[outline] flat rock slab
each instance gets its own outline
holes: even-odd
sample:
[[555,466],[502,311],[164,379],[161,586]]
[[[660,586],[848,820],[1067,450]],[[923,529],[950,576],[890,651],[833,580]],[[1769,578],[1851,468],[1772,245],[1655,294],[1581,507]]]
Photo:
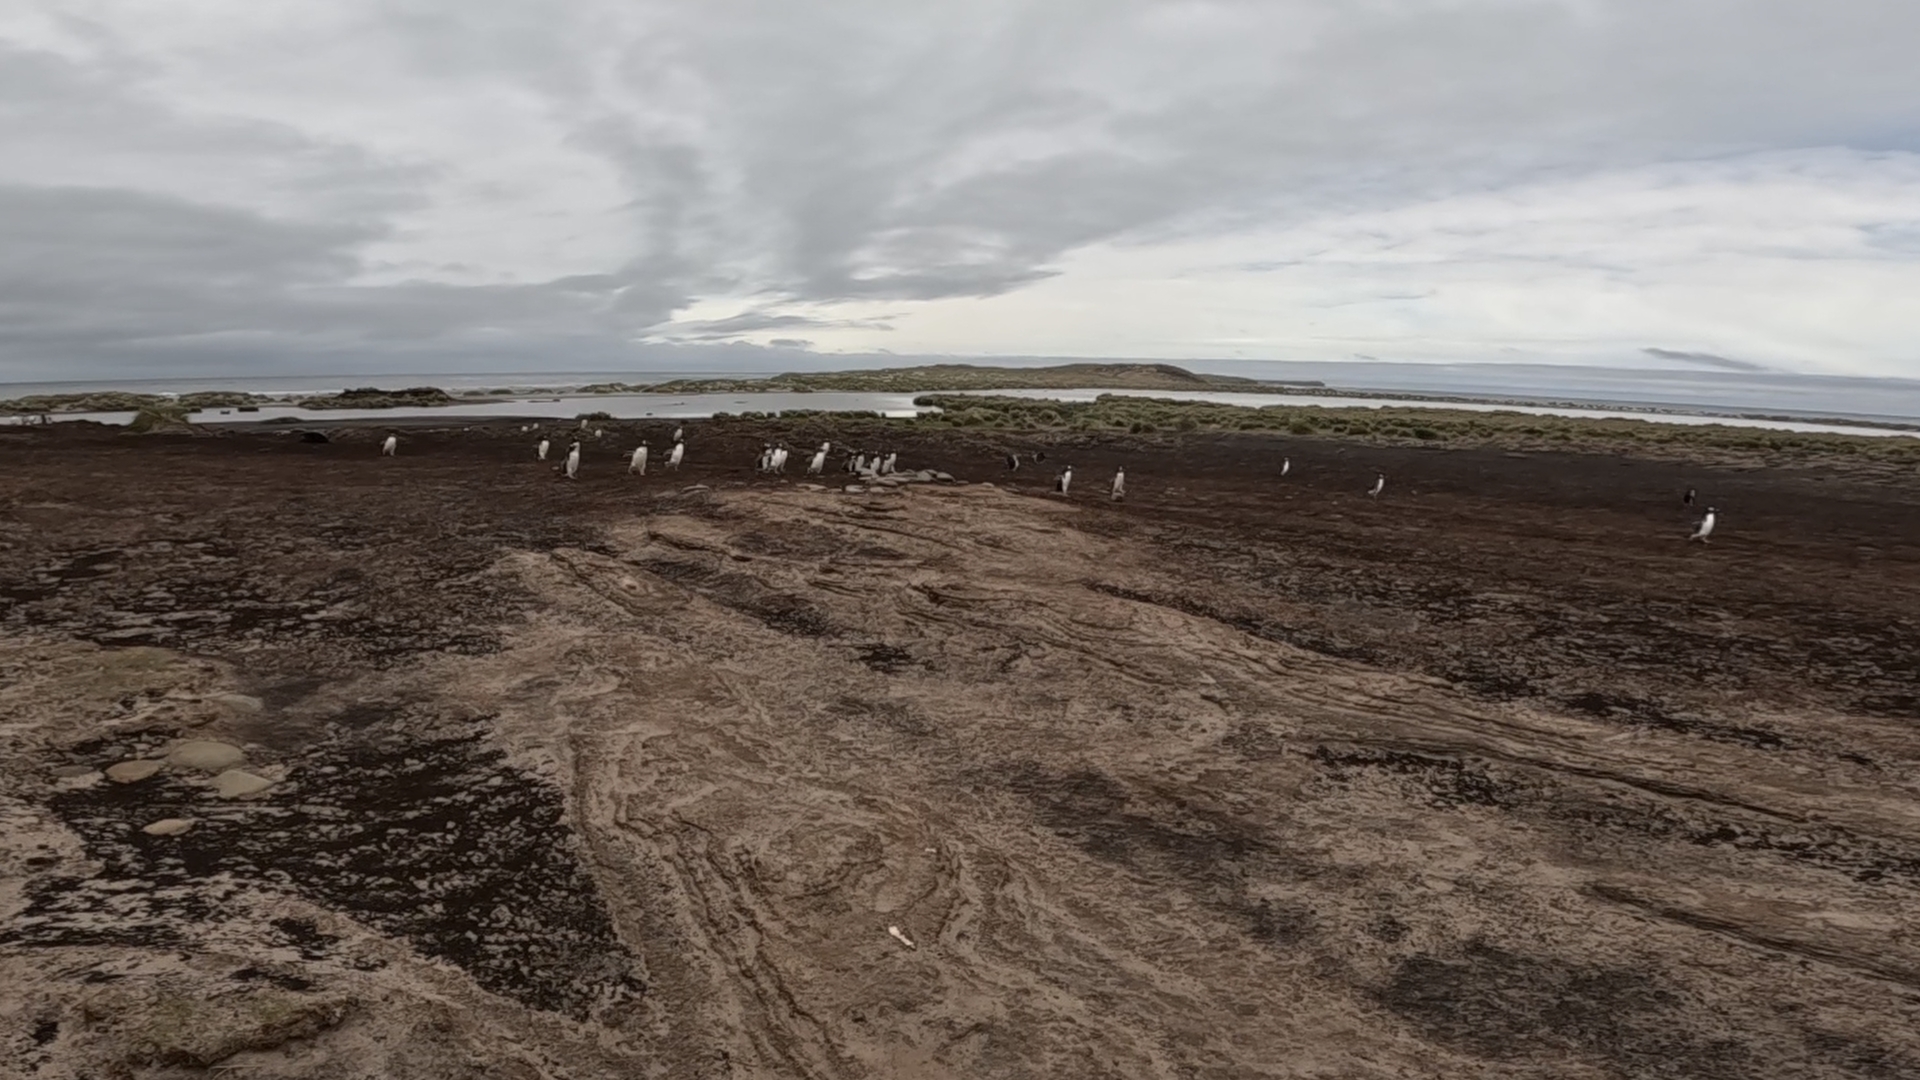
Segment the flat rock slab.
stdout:
[[210,773],[217,773],[245,763],[245,753],[232,744],[211,740],[190,740],[179,745],[170,752],[166,759],[168,764]]
[[194,823],[192,819],[168,818],[153,822],[143,827],[141,831],[147,835],[156,836],[176,836],[184,833],[191,829]]
[[164,761],[149,759],[137,759],[117,763],[105,769],[106,777],[114,782],[123,784],[137,782],[151,777],[163,767]]
[[273,786],[273,782],[240,769],[230,769],[217,775],[213,781],[213,788],[218,797],[226,799],[243,798],[263,792]]

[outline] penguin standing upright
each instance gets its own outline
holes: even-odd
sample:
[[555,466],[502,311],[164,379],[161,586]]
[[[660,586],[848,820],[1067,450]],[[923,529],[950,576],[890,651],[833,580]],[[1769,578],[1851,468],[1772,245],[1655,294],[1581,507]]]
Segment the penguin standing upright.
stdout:
[[1714,530],[1717,520],[1717,511],[1712,507],[1708,507],[1704,516],[1697,525],[1694,531],[1689,537],[1689,541],[1698,541],[1704,544],[1708,543],[1708,539]]
[[646,442],[642,441],[632,454],[630,459],[629,474],[637,472],[642,476],[645,476],[648,456],[648,447]]
[[1056,478],[1056,491],[1064,496],[1068,496],[1072,477],[1072,467],[1068,464]]
[[1124,468],[1118,468],[1113,478],[1111,492],[1111,499],[1115,501],[1122,500],[1125,496],[1125,479]]
[[1696,498],[1696,490],[1690,487],[1683,495],[1683,505],[1689,506],[1694,505]]
[[548,456],[550,448],[550,441],[543,437],[536,446],[537,460],[544,462]]
[[382,445],[381,452],[383,456],[395,456],[397,451],[397,436],[390,434],[384,441]]
[[829,450],[828,444],[823,443],[809,461],[805,471],[807,475],[819,475],[823,473]]
[[581,457],[581,444],[576,441],[570,444],[568,455],[565,462],[565,476],[571,480],[577,480],[577,472]]
[[1283,462],[1279,472],[1280,477],[1285,477],[1290,471],[1291,463],[1289,458],[1283,458]]
[[1017,471],[1021,462],[1017,453],[1010,453],[1006,455],[1006,465],[1009,472]]
[[1385,480],[1384,473],[1378,474],[1375,484],[1367,493],[1370,497],[1377,498],[1384,491]]
[[684,456],[684,442],[676,441],[670,454],[667,464],[669,468],[678,471]]

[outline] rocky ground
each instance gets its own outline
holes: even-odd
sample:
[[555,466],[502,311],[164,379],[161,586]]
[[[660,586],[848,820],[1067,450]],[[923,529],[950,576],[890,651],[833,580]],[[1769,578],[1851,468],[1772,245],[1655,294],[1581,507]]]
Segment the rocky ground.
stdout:
[[[404,431],[396,458],[377,455],[386,429],[335,428],[326,444],[271,430],[137,437],[77,423],[0,434],[0,1075],[338,1077],[1898,1077],[1920,1075],[1920,801],[1920,488],[1907,481],[1606,456],[1384,447],[1266,436],[896,435],[902,463],[957,478],[858,492],[753,474],[762,438],[822,436],[735,423],[691,432],[681,473],[627,476],[625,450],[666,430],[608,423],[569,484],[516,427]],[[1688,486],[1723,512],[1712,545],[1686,544]],[[1053,466],[1077,467],[1071,499],[1048,491]],[[1104,482],[1123,463],[1130,497],[1108,501]]]

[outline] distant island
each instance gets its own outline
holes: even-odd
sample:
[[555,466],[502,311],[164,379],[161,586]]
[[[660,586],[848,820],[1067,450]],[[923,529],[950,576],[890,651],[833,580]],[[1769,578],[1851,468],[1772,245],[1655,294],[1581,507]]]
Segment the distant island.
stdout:
[[686,379],[650,385],[609,382],[580,388],[584,393],[665,393],[812,392],[816,391],[909,393],[1009,389],[1094,389],[1255,391],[1270,387],[1309,388],[1325,386],[1317,381],[1287,382],[1262,381],[1243,377],[1196,373],[1174,365],[1158,363],[1074,363],[1042,367],[1016,367],[963,364],[939,364],[907,367],[812,373],[789,373],[759,378]]

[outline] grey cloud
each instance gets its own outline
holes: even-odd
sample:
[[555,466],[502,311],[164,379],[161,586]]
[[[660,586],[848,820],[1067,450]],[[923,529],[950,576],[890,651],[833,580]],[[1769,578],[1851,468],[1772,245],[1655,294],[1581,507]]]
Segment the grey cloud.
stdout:
[[302,122],[327,110],[326,97],[280,103],[274,123],[171,109],[143,90],[162,71],[136,30],[101,25],[90,61],[0,42],[0,184],[0,276],[0,369],[57,354],[109,361],[226,350],[303,363],[317,355],[641,357],[662,332],[692,342],[822,324],[774,312],[664,328],[675,308],[700,295],[752,295],[760,302],[992,296],[1045,280],[1074,249],[1236,229],[1601,168],[1753,150],[1835,144],[1920,147],[1920,69],[1906,53],[1920,34],[1920,6],[1904,0],[1640,0],[1482,3],[1061,0],[942,6],[871,0],[579,3],[411,0],[344,19],[367,40],[337,55],[400,56],[409,76],[482,114],[498,99],[537,99],[563,145],[593,154],[617,176],[630,243],[605,266],[524,285],[357,284],[367,247],[399,237],[408,214],[425,209],[432,164],[313,134]]
[[777,348],[800,349],[808,349],[812,344],[811,340],[792,338],[775,338],[769,340],[769,345]]
[[1661,348],[1649,347],[1642,351],[1655,358],[1684,362],[1722,370],[1744,372],[1763,372],[1773,370],[1765,365],[1740,359],[1726,357],[1708,353],[1670,350]]
[[220,354],[324,356],[369,347],[418,356],[521,349],[532,352],[584,338],[589,343],[619,342],[665,317],[683,298],[631,276],[598,274],[529,285],[457,287],[419,281],[369,287],[349,283],[359,266],[353,249],[382,233],[375,225],[274,220],[257,214],[124,191],[0,186],[0,353],[17,365],[46,364],[58,359],[107,361]]

